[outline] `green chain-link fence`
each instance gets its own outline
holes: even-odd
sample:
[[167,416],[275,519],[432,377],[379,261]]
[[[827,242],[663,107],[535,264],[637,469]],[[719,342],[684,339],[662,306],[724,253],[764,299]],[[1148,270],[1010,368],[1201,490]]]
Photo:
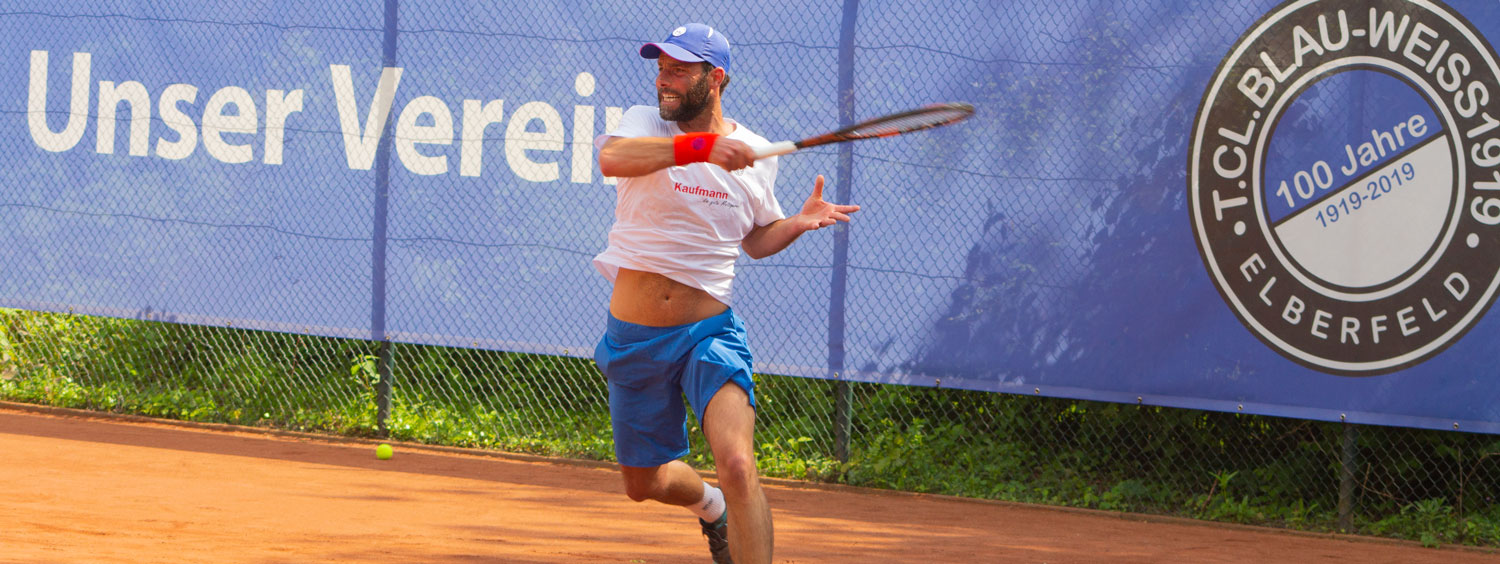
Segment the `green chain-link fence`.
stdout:
[[[701,10],[702,2],[663,2],[646,12],[633,2],[527,3],[402,2],[382,4],[160,2],[12,2],[0,7],[0,27],[20,69],[48,50],[51,100],[41,112],[27,106],[25,70],[0,87],[7,166],[0,201],[0,296],[19,310],[0,310],[0,400],[601,460],[613,457],[604,383],[583,347],[601,331],[608,286],[586,264],[603,246],[613,192],[593,167],[590,141],[631,104],[650,102],[651,67],[631,51]],[[763,372],[758,378],[758,459],[766,475],[905,490],[1500,546],[1499,441],[1493,435],[1369,426],[1115,403],[941,388],[947,373],[994,385],[1108,367],[1135,344],[1179,338],[1137,326],[1131,340],[1099,337],[1138,320],[1119,303],[1204,274],[1187,232],[1183,146],[1207,78],[1231,42],[1277,2],[948,2],[894,3],[844,1],[780,5],[795,17],[765,18],[766,6],[724,2],[703,17],[733,31],[738,69],[726,103],[767,137],[794,138],[848,121],[938,100],[965,99],[981,109],[950,145],[926,137],[811,152],[784,161],[777,195],[790,210],[823,172],[836,199],[865,204],[856,229],[811,238],[768,261],[741,261],[736,291]],[[357,168],[337,97],[350,96],[361,128],[384,66],[408,65],[392,120],[416,107],[398,132]],[[268,121],[253,136],[220,129],[216,148],[195,143],[213,95],[246,102],[218,105],[271,113],[272,90],[287,121],[274,157]],[[68,78],[81,53],[92,53],[94,102],[71,110]],[[788,287],[816,295],[813,321],[790,313]],[[41,113],[53,145],[44,150],[18,125]],[[915,364],[930,378],[918,386],[869,383],[896,380]],[[688,461],[708,469],[713,462],[700,442]],[[76,116],[88,134],[60,142]],[[1165,303],[1184,317],[1206,302]],[[168,91],[177,97],[178,116],[160,111]],[[1305,108],[1312,116],[1335,112],[1328,101]],[[306,95],[293,112],[289,91]],[[96,102],[109,81],[111,103]]]

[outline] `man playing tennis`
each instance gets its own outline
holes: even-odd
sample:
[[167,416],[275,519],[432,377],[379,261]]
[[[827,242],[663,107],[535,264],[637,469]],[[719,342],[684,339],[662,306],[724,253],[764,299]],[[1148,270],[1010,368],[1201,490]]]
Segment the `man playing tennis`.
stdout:
[[[638,501],[651,500],[686,507],[697,515],[716,563],[762,564],[771,562],[773,534],[771,514],[759,482],[753,447],[755,400],[750,353],[743,324],[729,306],[736,259],[740,249],[756,260],[780,252],[805,232],[847,221],[859,206],[830,204],[822,199],[823,176],[819,176],[799,215],[785,217],[772,189],[779,165],[775,157],[756,161],[752,148],[768,141],[722,114],[721,95],[729,82],[730,46],[723,34],[701,23],[676,28],[665,41],[643,45],[638,54],[657,61],[656,87],[659,107],[630,107],[617,128],[595,140],[603,175],[619,177],[615,218],[606,249],[593,260],[595,267],[614,284],[606,333],[594,356],[607,379],[616,452],[629,498]],[[693,468],[679,459],[690,452],[683,395],[697,416],[716,463],[721,490],[706,483]]]

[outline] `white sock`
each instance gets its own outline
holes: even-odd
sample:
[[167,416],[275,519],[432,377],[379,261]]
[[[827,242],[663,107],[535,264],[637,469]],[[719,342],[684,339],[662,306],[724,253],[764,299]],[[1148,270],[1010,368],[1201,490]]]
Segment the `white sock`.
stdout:
[[726,507],[722,490],[704,482],[704,497],[696,503],[687,507],[701,519],[709,523],[715,522],[724,514]]

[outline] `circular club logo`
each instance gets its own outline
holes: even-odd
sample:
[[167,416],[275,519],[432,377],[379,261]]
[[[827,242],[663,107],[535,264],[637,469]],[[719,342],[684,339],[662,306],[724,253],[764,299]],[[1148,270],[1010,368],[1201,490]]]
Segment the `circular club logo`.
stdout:
[[1492,304],[1500,278],[1500,71],[1495,52],[1466,20],[1443,4],[1427,0],[1306,0],[1288,2],[1267,15],[1239,40],[1213,76],[1196,119],[1188,172],[1192,221],[1202,258],[1222,296],[1249,330],[1283,356],[1319,371],[1350,376],[1380,374],[1416,365],[1438,353],[1465,333]]

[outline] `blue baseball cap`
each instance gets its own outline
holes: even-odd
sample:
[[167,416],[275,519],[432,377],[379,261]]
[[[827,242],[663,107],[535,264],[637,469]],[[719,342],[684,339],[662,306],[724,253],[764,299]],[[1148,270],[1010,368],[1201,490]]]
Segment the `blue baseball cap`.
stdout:
[[676,60],[687,62],[708,62],[716,67],[724,68],[728,72],[730,63],[730,46],[726,37],[711,27],[700,23],[690,23],[673,30],[668,38],[662,42],[648,43],[641,47],[639,53],[643,58],[656,59],[663,53]]

